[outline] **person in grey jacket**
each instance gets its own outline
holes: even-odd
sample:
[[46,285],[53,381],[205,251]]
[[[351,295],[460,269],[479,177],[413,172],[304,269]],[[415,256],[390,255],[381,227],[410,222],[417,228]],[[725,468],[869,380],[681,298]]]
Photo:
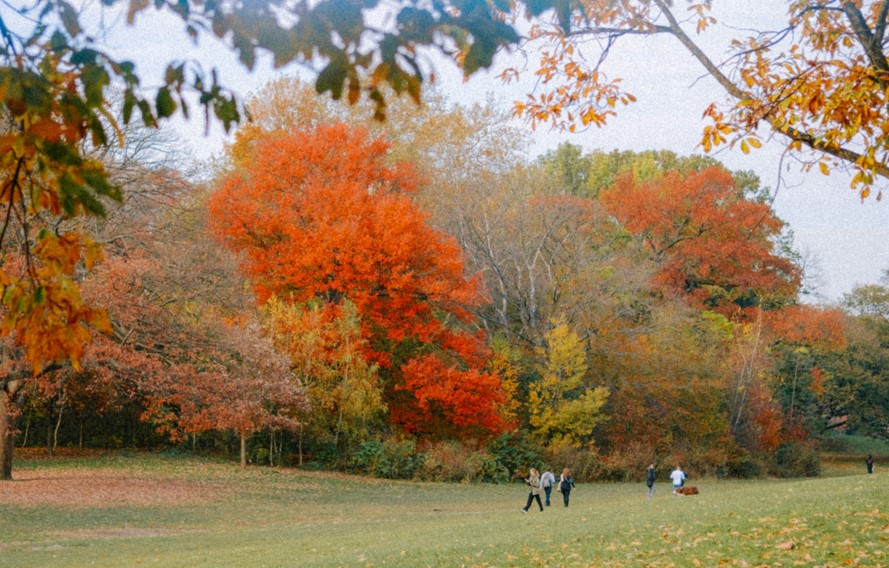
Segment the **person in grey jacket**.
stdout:
[[535,498],[541,512],[544,510],[540,497],[541,485],[539,472],[535,469],[531,467],[529,477],[525,481],[530,487],[528,498],[526,505],[522,510],[523,513],[527,513]]
[[541,487],[544,491],[545,495],[545,504],[548,508],[551,503],[551,496],[552,488],[555,482],[555,478],[553,473],[548,470],[541,475],[540,480]]

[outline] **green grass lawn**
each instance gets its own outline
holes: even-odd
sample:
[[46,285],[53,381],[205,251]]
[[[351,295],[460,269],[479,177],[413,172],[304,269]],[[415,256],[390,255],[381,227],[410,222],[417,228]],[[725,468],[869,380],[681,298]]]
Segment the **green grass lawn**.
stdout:
[[[330,474],[256,468],[241,469],[230,463],[146,455],[112,455],[90,459],[19,462],[11,486],[0,487],[0,537],[0,567],[155,566],[818,566],[889,566],[889,473],[859,474],[787,481],[740,481],[692,480],[702,493],[696,497],[673,498],[666,479],[659,481],[655,500],[646,501],[644,484],[578,484],[569,509],[562,508],[558,492],[548,510],[521,513],[527,493],[522,485],[455,485],[376,480]],[[9,493],[24,494],[37,490],[32,500],[10,505]]]

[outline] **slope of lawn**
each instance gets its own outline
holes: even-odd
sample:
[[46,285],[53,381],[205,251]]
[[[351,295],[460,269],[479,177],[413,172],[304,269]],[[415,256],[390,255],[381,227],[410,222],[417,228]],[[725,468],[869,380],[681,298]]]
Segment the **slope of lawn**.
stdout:
[[558,492],[545,512],[521,513],[527,493],[522,485],[471,485],[401,482],[284,469],[246,468],[209,460],[139,455],[114,454],[89,458],[19,462],[12,482],[0,483],[0,567],[82,566],[634,566],[889,566],[889,473],[859,474],[812,479],[739,481],[691,480],[702,491],[698,497],[672,497],[663,471],[655,499],[647,501],[643,484],[577,484],[569,509],[562,506]]

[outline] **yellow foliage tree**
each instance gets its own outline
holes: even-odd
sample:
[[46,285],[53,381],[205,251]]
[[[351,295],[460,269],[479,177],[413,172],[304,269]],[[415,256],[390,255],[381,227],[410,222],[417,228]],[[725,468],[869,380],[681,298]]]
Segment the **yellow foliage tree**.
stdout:
[[529,421],[533,429],[533,435],[549,444],[570,445],[581,447],[589,443],[594,429],[607,418],[602,409],[608,398],[609,392],[604,386],[590,388],[585,348],[580,337],[563,322],[558,322],[545,336],[545,346],[538,349],[541,360],[539,368],[540,378],[530,386],[528,403]]

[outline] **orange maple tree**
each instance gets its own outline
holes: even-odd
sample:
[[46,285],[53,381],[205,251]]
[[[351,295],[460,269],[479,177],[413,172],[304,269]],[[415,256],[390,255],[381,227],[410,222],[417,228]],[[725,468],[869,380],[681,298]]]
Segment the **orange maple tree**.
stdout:
[[778,254],[776,242],[784,223],[775,216],[767,203],[747,198],[736,186],[729,172],[719,167],[712,167],[683,177],[676,173],[670,173],[650,181],[636,182],[630,174],[619,177],[613,187],[600,193],[602,204],[632,233],[639,236],[659,264],[657,280],[665,288],[679,292],[700,305],[716,309],[732,317],[740,316],[744,308],[760,304],[768,297],[793,297],[799,286],[801,270],[789,259]]
[[[368,342],[368,358],[389,372],[388,401],[392,419],[411,431],[432,433],[435,425],[429,422],[429,401],[435,398],[443,419],[462,432],[498,432],[507,426],[497,410],[503,400],[497,375],[482,373],[485,348],[481,337],[470,332],[474,308],[484,300],[477,278],[466,278],[459,248],[452,238],[429,227],[426,216],[410,198],[421,182],[408,164],[387,162],[388,143],[370,138],[365,131],[341,125],[322,126],[310,131],[272,132],[256,144],[241,170],[223,180],[208,204],[214,230],[233,249],[243,254],[243,267],[260,302],[273,296],[295,303],[320,301],[333,319],[345,299],[354,304],[361,319],[361,334]],[[434,396],[425,390],[431,382],[441,387]]]

